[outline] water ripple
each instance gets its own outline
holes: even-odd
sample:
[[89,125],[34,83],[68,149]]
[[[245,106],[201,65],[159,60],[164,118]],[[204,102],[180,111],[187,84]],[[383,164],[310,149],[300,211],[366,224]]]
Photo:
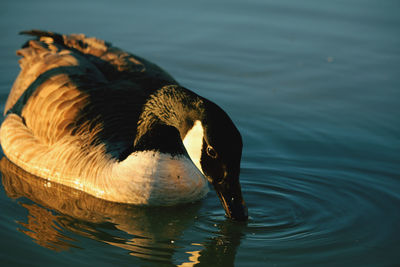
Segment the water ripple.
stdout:
[[[290,249],[290,242],[296,241],[296,248],[301,244],[313,251],[319,246],[336,244],[352,251],[355,242],[364,246],[375,247],[382,239],[390,238],[391,230],[385,230],[385,225],[389,226],[399,221],[399,215],[394,215],[393,218],[386,218],[383,222],[381,218],[390,210],[395,214],[398,208],[399,199],[386,191],[381,191],[376,185],[369,183],[369,179],[355,175],[352,171],[354,177],[339,176],[332,170],[319,171],[320,175],[315,175],[313,170],[301,172],[271,172],[267,179],[258,178],[251,181],[244,179],[243,186],[246,191],[246,199],[250,208],[249,212],[251,216],[246,229],[247,239],[253,240],[276,247],[283,243]],[[248,168],[243,170],[243,176],[247,177],[259,175],[266,172],[255,168]],[[361,223],[369,220],[370,224]],[[379,236],[374,234],[379,229]]]

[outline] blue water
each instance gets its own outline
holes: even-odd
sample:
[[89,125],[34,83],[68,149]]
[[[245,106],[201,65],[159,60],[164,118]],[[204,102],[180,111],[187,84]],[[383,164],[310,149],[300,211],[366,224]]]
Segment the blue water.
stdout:
[[83,33],[110,41],[115,45],[155,62],[172,74],[180,83],[217,103],[229,113],[243,135],[244,145],[241,173],[242,187],[251,218],[246,225],[227,220],[214,192],[210,192],[206,199],[196,204],[166,209],[148,209],[107,203],[70,189],[55,185],[49,186],[43,181],[21,171],[3,158],[0,165],[3,173],[0,191],[0,266],[30,265],[35,266],[165,266],[182,265],[226,266],[395,266],[400,264],[400,80],[400,2],[396,0],[298,1],[293,0],[149,1],[50,1],[6,0],[0,2],[0,103],[3,110],[8,93],[19,70],[15,52],[27,38],[16,34],[32,27],[64,33]]

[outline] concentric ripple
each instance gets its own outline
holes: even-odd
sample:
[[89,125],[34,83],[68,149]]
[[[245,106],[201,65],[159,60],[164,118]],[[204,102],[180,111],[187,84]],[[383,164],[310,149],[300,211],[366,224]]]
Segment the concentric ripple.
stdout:
[[[310,169],[279,171],[251,168],[244,168],[242,172],[242,185],[249,210],[250,219],[245,227],[241,228],[241,239],[243,243],[251,244],[244,254],[255,255],[255,251],[259,250],[260,255],[268,255],[272,262],[283,262],[292,260],[303,255],[302,259],[306,265],[308,259],[313,263],[323,262],[328,256],[339,257],[344,252],[352,254],[362,262],[368,262],[368,250],[381,247],[387,247],[388,243],[393,245],[393,249],[397,248],[399,243],[393,235],[393,225],[400,221],[398,209],[400,203],[397,193],[381,189],[374,181],[381,181],[387,177],[378,178],[374,177],[366,170],[326,169]],[[222,231],[225,219],[217,204],[207,203],[209,212],[202,216],[196,226],[198,230],[211,234],[222,235],[229,237],[230,233]],[[392,218],[387,218],[388,209],[393,214]],[[382,255],[391,252],[382,250]],[[310,256],[305,258],[304,253]]]

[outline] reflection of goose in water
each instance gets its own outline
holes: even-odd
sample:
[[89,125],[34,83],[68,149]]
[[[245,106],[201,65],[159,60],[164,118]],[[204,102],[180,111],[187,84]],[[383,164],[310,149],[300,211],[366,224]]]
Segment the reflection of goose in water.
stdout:
[[[56,251],[67,250],[72,247],[80,247],[79,241],[73,238],[69,232],[93,239],[128,250],[131,255],[146,259],[172,263],[172,257],[177,249],[175,241],[179,240],[184,230],[194,224],[200,204],[184,205],[179,210],[166,207],[160,208],[156,207],[148,208],[116,203],[99,199],[81,191],[42,179],[26,172],[11,162],[7,158],[3,157],[0,162],[3,185],[8,196],[12,198],[26,197],[34,203],[20,202],[22,206],[29,211],[28,222],[17,222],[22,226],[21,231],[29,236],[40,245]],[[187,253],[188,262],[182,263],[182,266],[191,266],[196,263],[202,262],[206,263],[229,262],[233,263],[237,247],[239,246],[241,236],[240,225],[225,220],[219,227],[221,233],[202,244],[198,244],[199,250],[192,251],[193,245]],[[193,241],[194,245],[199,242]]]
[[12,88],[5,107],[5,118],[0,131],[1,144],[6,157],[25,170],[40,177],[78,189],[102,199],[122,203],[158,206],[168,206],[192,202],[203,198],[208,191],[207,180],[214,186],[228,217],[238,220],[247,220],[247,211],[242,196],[239,180],[242,140],[239,132],[227,114],[214,103],[181,86],[168,74],[156,65],[95,38],[88,38],[83,35],[64,35],[36,30],[23,33],[38,37],[29,41],[17,53],[23,57],[20,61],[21,71]]

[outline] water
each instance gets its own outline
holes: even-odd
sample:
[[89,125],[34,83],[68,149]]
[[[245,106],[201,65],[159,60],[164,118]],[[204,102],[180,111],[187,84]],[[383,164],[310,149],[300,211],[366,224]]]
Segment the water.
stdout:
[[115,45],[142,56],[162,66],[185,86],[218,103],[229,113],[242,133],[245,143],[241,174],[242,186],[251,217],[247,224],[233,223],[226,219],[213,191],[200,203],[166,209],[148,209],[107,203],[70,189],[45,182],[21,171],[3,158],[1,164],[3,175],[0,190],[0,257],[2,266],[28,265],[87,266],[168,266],[173,265],[238,266],[395,266],[399,264],[400,238],[400,138],[400,29],[400,3],[394,0],[272,1],[261,0],[243,1],[151,1],[144,3],[129,1],[39,1],[1,1],[0,6],[1,59],[0,66],[0,101],[2,110],[9,90],[18,72],[16,50],[27,38],[15,34],[21,30],[36,28],[68,33],[81,32],[111,41]]

